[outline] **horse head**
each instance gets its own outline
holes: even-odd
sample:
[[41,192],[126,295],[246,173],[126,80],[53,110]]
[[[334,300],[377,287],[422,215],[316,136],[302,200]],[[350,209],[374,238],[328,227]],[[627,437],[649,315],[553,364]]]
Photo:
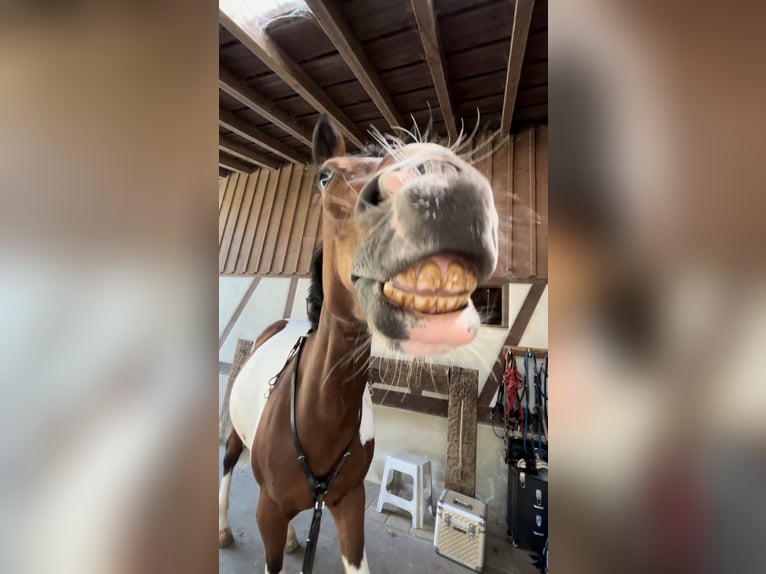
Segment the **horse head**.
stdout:
[[321,116],[315,128],[313,139],[313,156],[317,167],[316,178],[323,202],[323,270],[324,304],[333,315],[343,319],[364,323],[392,348],[414,355],[432,355],[471,342],[478,333],[480,319],[470,297],[478,284],[490,276],[497,263],[497,237],[498,219],[490,184],[482,174],[448,147],[428,142],[407,143],[394,139],[380,139],[384,152],[381,157],[345,155],[345,141],[326,116]]

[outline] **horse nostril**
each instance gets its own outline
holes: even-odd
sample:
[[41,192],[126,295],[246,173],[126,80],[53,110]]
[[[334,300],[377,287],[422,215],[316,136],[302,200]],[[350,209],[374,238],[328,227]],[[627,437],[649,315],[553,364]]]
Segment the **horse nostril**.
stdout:
[[379,206],[385,199],[380,189],[377,177],[364,186],[360,194],[357,208],[359,211],[363,211],[368,208]]

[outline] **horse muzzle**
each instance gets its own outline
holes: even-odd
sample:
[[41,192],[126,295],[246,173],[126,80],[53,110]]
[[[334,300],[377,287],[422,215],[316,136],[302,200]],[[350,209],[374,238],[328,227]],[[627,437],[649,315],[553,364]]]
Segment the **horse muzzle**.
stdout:
[[368,322],[374,331],[391,341],[392,346],[413,354],[435,354],[471,342],[478,332],[480,321],[470,297],[475,288],[492,273],[497,263],[497,231],[498,219],[489,182],[474,168],[466,164],[441,159],[420,165],[417,170],[385,171],[371,180],[361,192],[356,211],[357,222],[363,234],[352,265],[352,277]]

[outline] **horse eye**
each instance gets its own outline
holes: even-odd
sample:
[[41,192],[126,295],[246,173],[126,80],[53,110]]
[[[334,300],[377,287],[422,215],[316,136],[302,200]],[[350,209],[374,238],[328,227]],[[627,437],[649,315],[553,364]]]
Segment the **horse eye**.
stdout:
[[318,183],[321,189],[323,190],[326,188],[333,176],[332,170],[326,169],[319,173],[318,178]]

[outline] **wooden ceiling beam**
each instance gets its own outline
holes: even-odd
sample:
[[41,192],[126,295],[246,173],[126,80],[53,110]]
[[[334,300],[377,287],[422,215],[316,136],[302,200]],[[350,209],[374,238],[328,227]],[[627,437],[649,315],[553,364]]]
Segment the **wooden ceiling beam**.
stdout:
[[451,101],[439,36],[437,22],[432,0],[412,0],[412,7],[416,20],[421,41],[429,68],[450,139],[454,142],[457,138],[457,131],[453,109]]
[[269,135],[242,119],[232,113],[219,108],[219,125],[233,132],[239,136],[252,142],[293,163],[303,165],[307,163],[307,159],[298,151],[290,147],[281,141]]
[[268,98],[239,79],[231,72],[223,67],[219,67],[219,87],[226,93],[285,131],[309,147],[312,145],[312,135],[310,131],[299,125],[297,121],[284,111],[272,103]]
[[259,166],[275,170],[279,168],[278,162],[258,152],[238,143],[229,140],[219,135],[219,149],[231,155]]
[[228,156],[222,153],[219,153],[219,163],[218,161],[219,168],[223,168],[231,172],[237,172],[245,174],[250,174],[258,168],[250,164]]
[[349,141],[359,148],[363,147],[364,136],[358,128],[296,62],[292,60],[260,26],[258,22],[241,15],[235,15],[236,21],[219,8],[219,22],[235,37],[306,101],[312,107],[319,112],[328,114],[334,121],[338,129],[347,137]]
[[304,0],[326,35],[338,51],[342,58],[364,89],[390,126],[403,126],[403,119],[386,89],[377,72],[369,61],[361,44],[353,34],[335,0]]
[[504,100],[501,118],[501,133],[507,134],[510,130],[526,47],[534,5],[534,0],[516,0],[515,4],[513,24],[504,95]]

